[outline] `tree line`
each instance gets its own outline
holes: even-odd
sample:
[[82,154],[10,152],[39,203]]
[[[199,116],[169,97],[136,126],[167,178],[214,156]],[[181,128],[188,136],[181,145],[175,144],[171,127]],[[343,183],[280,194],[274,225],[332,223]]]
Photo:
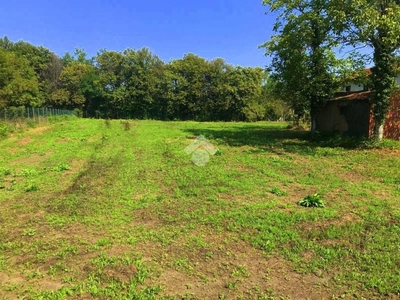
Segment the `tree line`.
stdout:
[[0,39],[0,108],[23,106],[38,107],[42,106],[66,109],[73,109],[88,117],[152,119],[167,120],[234,121],[250,121],[287,119],[291,114],[291,109],[285,102],[272,95],[267,74],[260,68],[232,66],[220,58],[209,61],[194,54],[189,53],[182,58],[165,63],[147,48],[137,50],[129,49],[122,52],[101,50],[95,57],[89,58],[82,49],[78,49],[72,54],[68,53],[61,57],[41,46],[38,47],[23,41],[13,42],[6,37]]

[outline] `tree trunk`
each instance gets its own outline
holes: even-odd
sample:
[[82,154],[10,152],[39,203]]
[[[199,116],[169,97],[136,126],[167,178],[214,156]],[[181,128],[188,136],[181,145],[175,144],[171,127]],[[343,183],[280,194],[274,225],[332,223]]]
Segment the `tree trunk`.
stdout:
[[311,118],[311,134],[314,135],[316,131],[316,118],[317,117],[313,116]]
[[384,132],[384,122],[380,121],[376,121],[374,129],[374,137],[377,141],[381,142],[383,138]]
[[317,126],[316,117],[317,119],[317,113],[316,113],[317,111],[315,107],[311,107],[310,115],[311,123],[311,135],[314,136],[316,132]]

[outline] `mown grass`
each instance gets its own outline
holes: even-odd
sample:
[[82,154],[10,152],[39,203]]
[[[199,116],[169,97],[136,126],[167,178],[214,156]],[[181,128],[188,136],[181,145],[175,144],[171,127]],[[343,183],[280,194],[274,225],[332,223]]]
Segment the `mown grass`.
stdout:
[[[399,142],[387,142],[380,150],[355,147],[354,141],[333,139],[311,140],[306,132],[285,129],[285,124],[269,123],[214,123],[96,120],[78,119],[17,132],[0,142],[0,283],[0,299],[18,298],[35,299],[98,298],[127,299],[289,299],[384,298],[400,296],[400,171]],[[198,135],[203,135],[219,150],[204,167],[196,166],[184,150]],[[322,196],[325,208],[306,208],[298,205],[299,200],[316,193]]]

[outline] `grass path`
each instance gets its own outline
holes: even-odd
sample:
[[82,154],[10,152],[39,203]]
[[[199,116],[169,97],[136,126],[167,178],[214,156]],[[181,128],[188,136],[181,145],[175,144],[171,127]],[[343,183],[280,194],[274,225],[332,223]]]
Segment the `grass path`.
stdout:
[[[91,299],[318,299],[366,299],[397,298],[400,294],[400,143],[391,143],[392,148],[376,150],[349,149],[326,147],[308,140],[306,133],[284,129],[284,124],[264,123],[255,124],[139,121],[122,122],[80,119],[36,128],[0,141],[0,299],[66,299],[70,298]],[[202,134],[219,150],[204,167],[196,166],[183,150]],[[297,204],[301,198],[317,192],[323,197],[325,208],[304,208]]]

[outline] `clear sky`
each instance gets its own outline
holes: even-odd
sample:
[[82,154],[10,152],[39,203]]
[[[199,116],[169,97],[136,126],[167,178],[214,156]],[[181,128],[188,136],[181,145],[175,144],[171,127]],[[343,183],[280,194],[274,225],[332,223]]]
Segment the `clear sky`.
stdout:
[[41,45],[61,56],[68,52],[73,52],[76,47],[83,48],[91,57],[101,49],[121,51],[127,48],[137,49],[147,47],[165,61],[180,58],[185,54],[191,52],[207,59],[219,57],[234,65],[249,66],[267,66],[269,60],[258,46],[268,39],[272,33],[273,17],[265,15],[266,7],[262,6],[262,0],[203,0],[199,1],[187,0],[74,0],[14,0],[10,1],[2,1],[0,11],[0,36],[7,36],[11,41],[24,40],[37,46]]

